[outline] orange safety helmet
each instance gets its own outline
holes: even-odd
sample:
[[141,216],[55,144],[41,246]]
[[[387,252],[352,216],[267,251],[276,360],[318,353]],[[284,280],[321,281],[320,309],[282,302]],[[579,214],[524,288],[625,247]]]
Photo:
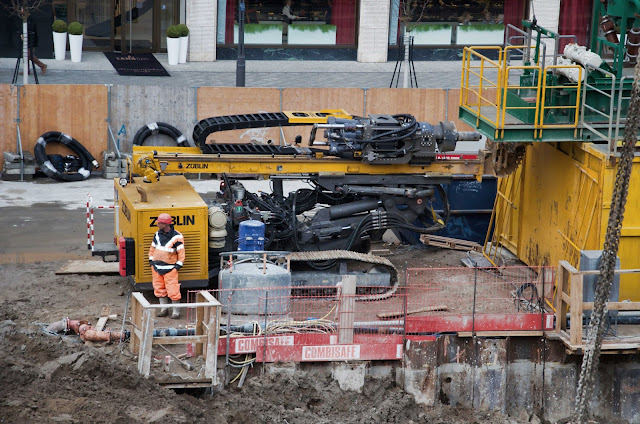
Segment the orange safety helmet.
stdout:
[[163,213],[159,215],[157,219],[157,223],[168,224],[172,224],[172,218],[170,214],[167,213]]

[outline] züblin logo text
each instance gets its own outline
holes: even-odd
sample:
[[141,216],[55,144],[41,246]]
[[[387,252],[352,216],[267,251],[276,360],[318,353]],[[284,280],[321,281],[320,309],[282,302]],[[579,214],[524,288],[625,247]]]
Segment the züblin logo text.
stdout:
[[[172,225],[179,226],[191,225],[195,225],[195,215],[185,215],[181,216],[172,216]],[[157,216],[152,216],[154,217],[150,217],[151,222],[150,227],[157,226]]]

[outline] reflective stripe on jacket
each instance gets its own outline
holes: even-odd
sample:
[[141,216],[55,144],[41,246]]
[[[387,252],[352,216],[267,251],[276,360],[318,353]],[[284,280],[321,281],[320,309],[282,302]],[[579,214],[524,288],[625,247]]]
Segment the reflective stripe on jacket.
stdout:
[[156,232],[152,241],[149,251],[149,258],[155,270],[161,275],[163,275],[174,269],[176,265],[182,266],[185,260],[184,239],[181,233],[175,230],[172,224],[170,231],[166,233],[160,230]]

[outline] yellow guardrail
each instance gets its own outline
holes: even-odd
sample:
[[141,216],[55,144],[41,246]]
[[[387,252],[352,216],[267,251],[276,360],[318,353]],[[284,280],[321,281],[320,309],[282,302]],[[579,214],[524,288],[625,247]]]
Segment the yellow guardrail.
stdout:
[[[537,65],[507,66],[509,55],[514,49],[523,52],[527,49],[534,50],[531,46],[502,46],[477,46],[465,47],[463,51],[463,66],[461,78],[460,105],[476,116],[478,126],[481,119],[495,127],[496,131],[496,138],[504,136],[507,115],[510,110],[535,110],[533,123],[535,137],[540,137],[544,128],[576,128],[576,133],[579,120],[581,87],[583,69],[578,65],[552,65],[545,67],[543,72],[539,59]],[[575,104],[567,105],[545,105],[547,98],[547,90],[556,89],[571,89],[575,87],[577,91]],[[569,84],[555,85],[548,85],[547,76],[548,71],[562,69],[578,69],[578,82],[573,86]],[[575,111],[575,120],[571,123],[556,124],[544,123],[545,112],[554,109],[566,109]],[[520,90],[532,90],[535,96],[529,99],[530,106],[507,106],[506,101],[508,92],[516,89],[520,97]],[[526,86],[510,84],[509,79],[511,73],[516,70],[528,70],[533,72],[535,86]],[[493,60],[484,55],[486,51],[497,52],[498,60]]]
[[[500,116],[500,103],[501,75],[503,55],[503,49],[499,46],[475,46],[463,48],[463,71],[461,77],[461,81],[460,104],[467,107],[471,111],[476,114],[477,120],[483,119],[498,127]],[[498,61],[492,60],[476,51],[477,50],[492,50],[498,52]],[[487,77],[484,72],[490,69],[497,71],[497,78],[494,80]],[[472,60],[479,60],[479,65],[472,64]],[[492,92],[496,95],[494,99],[489,98]],[[474,82],[472,85],[470,79],[473,75]],[[470,93],[472,101],[470,103]]]
[[[547,85],[547,79],[545,78],[543,83],[541,104],[540,123],[540,131],[546,128],[575,128],[574,137],[577,136],[577,128],[579,120],[580,105],[582,78],[583,67],[577,65],[551,65],[544,68],[544,75],[546,75],[548,70],[553,69],[576,69],[578,73],[577,83],[573,86],[565,84],[561,85]],[[575,104],[550,106],[545,105],[547,90],[557,88],[570,89],[574,86],[577,91]],[[544,119],[545,111],[552,109],[563,109],[574,110],[574,122],[566,124],[545,124]]]
[[[505,69],[503,82],[504,96],[505,100],[503,104],[500,123],[501,137],[504,137],[505,118],[509,110],[534,110],[534,136],[537,136],[540,110],[539,105],[541,90],[541,80],[540,76],[542,70],[540,66],[509,66]],[[528,102],[531,106],[507,106],[506,97],[510,89],[511,90],[523,90],[521,89],[535,90],[535,98],[533,98],[533,102]],[[512,70],[531,70],[537,73],[536,82],[536,86],[523,86],[519,84],[515,85],[509,83],[509,77]]]

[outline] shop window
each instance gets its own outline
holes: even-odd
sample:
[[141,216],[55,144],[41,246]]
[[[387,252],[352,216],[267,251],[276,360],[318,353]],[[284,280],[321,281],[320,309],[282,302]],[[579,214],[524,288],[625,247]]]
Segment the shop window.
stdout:
[[109,48],[111,45],[111,37],[112,25],[111,20],[113,13],[112,2],[108,0],[93,1],[83,0],[79,0],[75,2],[75,20],[84,25],[84,33],[83,48],[89,48],[94,47],[103,48]]
[[524,14],[525,0],[470,0],[463,2],[452,0],[391,0],[389,44],[396,45],[400,42],[405,25],[410,36],[414,36],[414,46],[479,45],[499,45],[504,43],[504,32],[507,22],[519,26]]
[[[245,21],[244,42],[248,45],[287,45],[299,47],[304,46],[355,46],[356,20],[356,0],[293,0],[288,9],[295,19],[289,19],[283,14],[286,4],[279,0],[267,0],[259,2],[252,0],[247,0],[245,4]],[[238,4],[237,0],[218,0],[218,19],[217,44],[238,44]]]

